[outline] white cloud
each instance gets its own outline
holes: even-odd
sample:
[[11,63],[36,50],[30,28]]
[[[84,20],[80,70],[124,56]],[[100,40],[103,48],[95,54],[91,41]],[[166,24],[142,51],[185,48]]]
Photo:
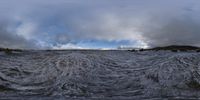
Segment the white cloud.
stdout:
[[53,46],[53,49],[87,49],[82,47],[81,47],[77,45],[70,43],[66,44],[60,44],[56,46]]
[[23,37],[28,40],[33,39],[34,38],[34,34],[37,34],[35,33],[37,29],[37,28],[35,24],[31,22],[24,22],[16,28],[16,34],[17,34]]

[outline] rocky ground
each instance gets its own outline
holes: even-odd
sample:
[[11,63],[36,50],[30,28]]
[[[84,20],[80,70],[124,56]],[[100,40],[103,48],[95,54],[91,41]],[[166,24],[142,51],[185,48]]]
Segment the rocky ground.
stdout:
[[134,52],[123,50],[112,50],[108,51],[92,50],[70,50],[64,51],[26,51],[4,52],[0,51],[0,99],[34,99],[40,100],[58,99],[62,100],[69,99],[128,99],[157,99],[196,99],[200,98],[200,53],[195,51],[175,52],[166,50],[154,51],[134,51]]

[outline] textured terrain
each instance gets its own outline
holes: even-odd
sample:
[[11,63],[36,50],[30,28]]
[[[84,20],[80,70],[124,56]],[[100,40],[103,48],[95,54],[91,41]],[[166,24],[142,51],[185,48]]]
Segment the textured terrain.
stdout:
[[156,51],[130,52],[128,51],[97,51],[93,50],[89,51],[69,50],[67,51],[29,51],[17,52],[10,54],[6,54],[0,51],[0,99],[35,99],[40,100],[58,99],[62,100],[67,99],[139,99],[162,99],[166,98],[175,99],[195,99],[200,98],[200,53],[192,51],[184,52]]

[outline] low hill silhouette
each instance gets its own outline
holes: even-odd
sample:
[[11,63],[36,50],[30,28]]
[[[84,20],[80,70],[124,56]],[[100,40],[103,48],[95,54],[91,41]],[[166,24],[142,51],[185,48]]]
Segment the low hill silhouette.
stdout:
[[184,51],[191,51],[191,50],[195,51],[200,52],[200,47],[185,45],[170,45],[170,46],[156,47],[148,49],[142,49],[136,50],[134,49],[129,51],[135,52],[133,51],[156,51],[165,50],[169,50],[173,52]]
[[16,49],[4,48],[0,48],[0,51],[9,51],[7,50],[14,51],[24,51],[21,49]]
[[182,51],[195,50],[200,50],[200,47],[193,46],[181,45],[173,45],[169,46],[161,47],[156,47],[148,50],[177,50]]
[[14,52],[20,52],[24,51],[20,49],[16,49],[4,48],[0,48],[0,52],[5,52],[7,54],[12,54]]

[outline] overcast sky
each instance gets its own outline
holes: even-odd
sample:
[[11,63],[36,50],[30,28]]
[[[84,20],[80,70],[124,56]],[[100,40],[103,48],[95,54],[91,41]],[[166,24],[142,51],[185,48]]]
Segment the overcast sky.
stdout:
[[131,47],[148,47],[172,45],[189,45],[200,46],[200,0],[0,0],[0,47],[27,49],[67,49],[76,48],[80,49],[85,48],[114,48],[126,46]]

